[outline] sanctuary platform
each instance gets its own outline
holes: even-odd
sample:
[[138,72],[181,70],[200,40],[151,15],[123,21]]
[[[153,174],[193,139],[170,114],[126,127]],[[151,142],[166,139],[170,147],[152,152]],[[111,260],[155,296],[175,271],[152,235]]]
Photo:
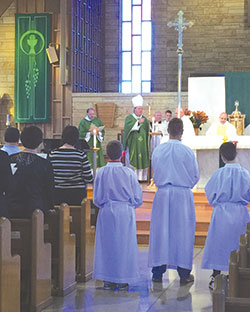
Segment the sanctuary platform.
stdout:
[[[194,188],[193,190],[195,206],[196,210],[196,224],[195,243],[195,247],[204,247],[206,239],[210,222],[213,207],[209,205],[208,201],[205,194],[204,189],[200,189]],[[138,244],[141,245],[148,245],[149,243],[150,223],[153,200],[156,190],[150,189],[146,183],[141,184],[143,191],[143,203],[140,207],[136,209],[137,236]],[[88,198],[93,199],[93,191],[92,186],[89,185],[87,189],[87,193]],[[250,212],[250,204],[248,207]]]

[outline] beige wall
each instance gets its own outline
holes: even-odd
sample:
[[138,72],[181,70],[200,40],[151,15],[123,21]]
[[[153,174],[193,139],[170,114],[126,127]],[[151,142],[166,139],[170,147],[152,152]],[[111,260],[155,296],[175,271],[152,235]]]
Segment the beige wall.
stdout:
[[0,140],[2,143],[5,129],[6,115],[10,110],[13,115],[14,109],[14,54],[15,44],[14,40],[15,36],[15,16],[16,10],[15,5],[13,2],[11,5],[0,18]]
[[[87,94],[86,93],[78,94],[74,93],[72,99],[72,106],[73,114],[72,118],[73,122],[73,125],[78,126],[80,121],[86,114],[86,110],[90,107],[94,107],[94,104],[101,102],[103,103],[108,102],[112,102],[116,104],[115,117],[114,127],[104,129],[106,130],[105,139],[103,145],[105,151],[106,144],[112,139],[117,139],[117,134],[120,133],[124,126],[125,117],[133,111],[133,108],[131,100],[132,96],[115,93]],[[151,116],[155,112],[160,110],[163,114],[168,108],[174,112],[177,105],[177,92],[165,93],[161,93],[157,93],[147,94],[143,95],[144,101],[144,109],[143,114],[148,118],[148,108],[147,104],[150,104],[151,108]],[[187,93],[183,93],[182,96],[183,107],[186,108],[188,100],[187,97]]]
[[[248,5],[249,1],[245,0],[159,0],[152,0],[153,47],[154,46],[152,57],[152,91],[156,92],[177,91],[177,76],[178,60],[176,51],[177,47],[177,31],[167,26],[168,21],[176,21],[178,11],[182,10],[186,19],[194,22],[193,27],[185,30],[183,37],[183,69],[182,90],[187,92],[188,75],[196,73],[203,73],[245,72],[250,71],[250,29],[248,25]],[[119,69],[118,64],[119,52],[119,32],[117,31],[119,12],[118,0],[114,1],[107,1],[105,13],[107,18],[111,19],[111,23],[106,23],[105,49],[108,59],[106,59],[104,76],[105,84],[104,92],[118,92],[119,82]]]

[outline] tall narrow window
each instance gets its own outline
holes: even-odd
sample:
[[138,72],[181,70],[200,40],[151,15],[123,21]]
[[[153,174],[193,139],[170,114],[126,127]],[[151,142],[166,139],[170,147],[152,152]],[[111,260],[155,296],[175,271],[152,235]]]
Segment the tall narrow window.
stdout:
[[120,89],[122,93],[144,93],[151,92],[151,62],[152,40],[151,6],[151,0],[121,0],[122,5],[121,6],[122,10],[121,15],[121,33],[122,37],[121,44],[121,82]]

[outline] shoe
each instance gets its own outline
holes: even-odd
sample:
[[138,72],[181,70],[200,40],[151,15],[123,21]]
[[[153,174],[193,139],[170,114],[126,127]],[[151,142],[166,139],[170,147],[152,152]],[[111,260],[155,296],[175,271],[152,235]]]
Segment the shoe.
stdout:
[[209,284],[209,288],[210,290],[214,290],[214,284],[215,278],[212,274],[210,277]]
[[126,283],[121,283],[117,284],[117,289],[120,290],[126,290],[128,288],[128,284]]
[[104,281],[104,284],[103,289],[106,290],[111,290],[112,288],[112,284],[113,283],[109,282]]
[[162,283],[162,278],[156,278],[152,277],[152,280],[153,282]]
[[182,278],[180,279],[180,283],[181,285],[185,285],[189,283],[193,283],[194,281],[194,277],[191,273],[188,278],[184,279],[186,278]]

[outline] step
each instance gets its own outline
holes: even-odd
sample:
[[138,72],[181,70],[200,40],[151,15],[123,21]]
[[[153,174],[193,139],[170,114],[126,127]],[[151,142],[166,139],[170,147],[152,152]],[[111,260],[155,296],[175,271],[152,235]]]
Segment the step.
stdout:
[[[150,230],[150,221],[148,220],[136,220],[137,230],[141,230],[148,231]],[[209,221],[206,221],[202,222],[196,222],[196,231],[200,231],[205,232],[207,233],[209,228]]]
[[[149,232],[144,230],[138,230],[137,233],[137,240],[139,245],[148,245],[149,243]],[[197,231],[195,234],[195,247],[204,247],[206,239],[207,233],[208,232]]]

